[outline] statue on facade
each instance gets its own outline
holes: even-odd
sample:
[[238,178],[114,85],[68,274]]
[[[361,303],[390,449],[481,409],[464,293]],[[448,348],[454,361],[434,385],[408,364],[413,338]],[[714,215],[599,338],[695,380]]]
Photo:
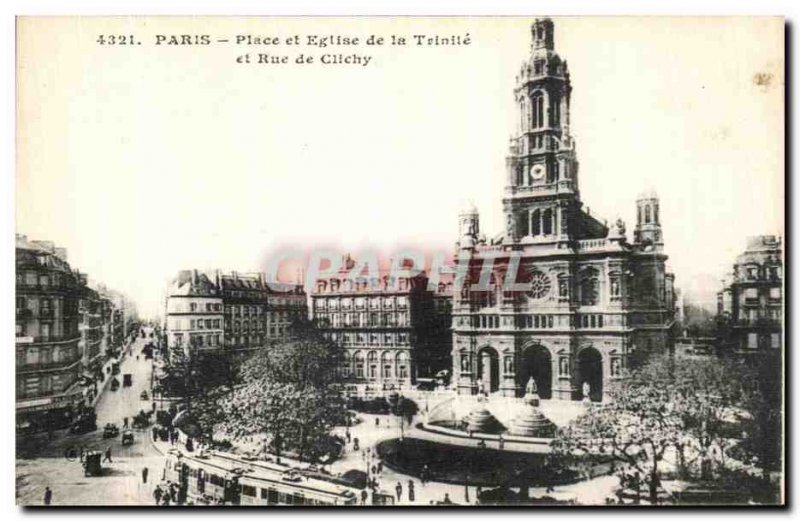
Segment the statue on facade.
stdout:
[[584,401],[588,401],[590,398],[591,386],[589,382],[585,381],[583,384],[582,388],[582,392]]
[[560,375],[568,375],[569,373],[568,360],[565,356],[560,359],[560,372],[559,370]]
[[618,358],[612,358],[611,365],[611,374],[614,376],[618,376],[620,373],[620,359]]
[[621,218],[617,218],[615,225],[616,223],[617,234],[621,236],[625,236],[626,231],[626,227],[624,222]]
[[514,222],[512,214],[508,212],[506,223],[506,234],[508,238],[514,239],[516,238]]

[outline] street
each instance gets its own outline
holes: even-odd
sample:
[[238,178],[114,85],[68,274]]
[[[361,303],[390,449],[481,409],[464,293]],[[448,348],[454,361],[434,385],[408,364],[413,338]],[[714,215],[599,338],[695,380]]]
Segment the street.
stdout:
[[[122,430],[124,416],[130,420],[141,410],[151,408],[152,401],[139,400],[141,391],[147,390],[149,396],[152,360],[146,360],[140,351],[149,339],[150,330],[146,329],[148,339],[137,338],[130,348],[130,354],[126,351],[120,365],[120,373],[117,377],[121,383],[123,374],[130,373],[132,377],[132,387],[120,386],[116,392],[109,385],[103,390],[96,405],[97,430],[80,435],[70,434],[66,429],[55,432],[49,441],[46,433],[41,433],[23,447],[18,439],[17,458],[16,493],[17,503],[21,505],[42,505],[46,486],[53,490],[52,505],[141,505],[152,504],[153,482],[160,476],[163,458],[152,446],[149,430],[134,430],[135,444],[122,447],[120,434],[113,438],[103,439],[103,427],[108,422],[114,423]],[[112,463],[103,462],[104,476],[86,478],[78,455],[82,449],[104,451],[110,446]],[[147,486],[142,484],[142,470],[148,466],[149,474]]]

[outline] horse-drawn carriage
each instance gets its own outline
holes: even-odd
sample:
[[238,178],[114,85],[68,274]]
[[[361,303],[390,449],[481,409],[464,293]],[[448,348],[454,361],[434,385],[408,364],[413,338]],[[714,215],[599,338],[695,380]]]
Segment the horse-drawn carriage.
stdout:
[[100,451],[90,451],[84,454],[83,460],[84,476],[98,476],[102,474],[102,468],[101,464],[102,454]]

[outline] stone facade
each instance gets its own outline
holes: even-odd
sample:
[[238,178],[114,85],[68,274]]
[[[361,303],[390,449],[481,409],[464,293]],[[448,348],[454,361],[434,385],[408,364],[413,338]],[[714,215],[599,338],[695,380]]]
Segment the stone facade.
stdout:
[[743,353],[752,353],[764,350],[781,350],[783,345],[782,325],[783,309],[783,263],[781,238],[773,236],[757,236],[748,239],[745,251],[737,257],[729,282],[718,295],[718,314],[724,324],[728,324],[730,334],[724,347]]
[[301,285],[277,283],[268,283],[262,273],[236,273],[224,274],[217,270],[209,275],[195,270],[186,270],[180,272],[170,287],[166,304],[167,310],[166,316],[167,342],[169,347],[183,347],[188,350],[226,350],[238,352],[264,347],[271,340],[284,336],[291,321],[296,318],[307,318],[307,308],[306,295]]
[[344,380],[356,385],[369,385],[380,389],[408,388],[420,378],[434,378],[438,371],[450,368],[451,337],[449,332],[452,286],[442,282],[435,290],[428,288],[428,279],[423,275],[392,280],[387,273],[370,280],[364,277],[350,277],[350,270],[356,265],[352,259],[346,258],[338,276],[317,281],[312,296],[312,314],[315,322],[328,338],[340,344],[345,349],[345,357],[339,370]]
[[104,288],[99,291],[88,286],[87,276],[71,268],[64,248],[56,247],[52,242],[31,240],[23,235],[16,235],[16,332],[15,336],[16,358],[16,412],[17,426],[28,431],[44,430],[64,427],[75,411],[86,403],[87,389],[99,375],[101,365],[112,353],[108,348],[122,346],[122,337],[117,341],[113,335],[114,316],[122,316],[124,310],[106,297]]
[[[459,393],[496,392],[509,396],[521,396],[529,379],[533,376],[542,398],[581,399],[586,392],[599,401],[623,374],[623,370],[650,354],[671,349],[674,314],[673,275],[666,272],[658,199],[654,193],[644,194],[637,199],[637,222],[632,243],[628,242],[624,223],[620,219],[611,227],[591,215],[580,200],[575,143],[569,132],[571,83],[567,65],[554,50],[553,23],[548,18],[533,22],[531,55],[520,70],[514,95],[519,112],[518,128],[506,160],[507,179],[503,200],[505,232],[488,240],[480,231],[478,211],[471,207],[459,216],[459,239],[456,246],[456,262],[467,267],[462,284],[457,286],[453,307],[453,372]],[[525,290],[512,287],[524,283]]]

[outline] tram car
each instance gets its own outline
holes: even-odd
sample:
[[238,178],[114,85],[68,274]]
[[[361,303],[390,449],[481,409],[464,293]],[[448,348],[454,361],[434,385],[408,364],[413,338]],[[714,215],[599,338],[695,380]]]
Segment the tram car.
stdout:
[[185,453],[177,449],[170,449],[166,456],[164,479],[186,487],[188,497],[198,504],[261,505],[355,505],[360,491],[333,478],[325,479],[303,475],[302,471],[273,463],[260,461],[246,461],[229,454],[214,452],[203,455]]

